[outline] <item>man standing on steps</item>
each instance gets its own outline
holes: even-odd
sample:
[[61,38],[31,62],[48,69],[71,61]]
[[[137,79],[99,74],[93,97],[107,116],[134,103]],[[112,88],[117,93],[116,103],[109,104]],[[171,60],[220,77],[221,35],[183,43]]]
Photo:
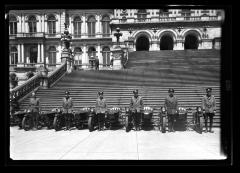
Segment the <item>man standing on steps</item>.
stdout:
[[39,98],[36,97],[36,93],[34,91],[32,94],[32,98],[30,98],[30,108],[32,115],[33,119],[34,129],[38,129],[39,114],[40,104]]
[[104,126],[105,116],[107,112],[107,105],[106,101],[103,97],[103,92],[98,92],[98,96],[99,96],[96,101],[96,105],[95,110],[96,108],[96,113],[98,120],[98,130],[104,130]]
[[131,98],[130,103],[130,109],[134,122],[135,128],[138,132],[140,129],[140,124],[142,113],[142,111],[144,107],[142,96],[141,98],[138,94],[138,90],[137,89],[133,91],[134,96]]
[[166,97],[165,100],[164,106],[167,111],[168,119],[168,126],[169,132],[174,132],[175,130],[174,131],[174,126],[176,119],[175,121],[178,111],[177,112],[178,108],[178,101],[176,96],[174,96],[174,89],[171,88],[168,90],[169,96]]
[[63,115],[65,119],[66,130],[70,130],[70,126],[72,114],[73,103],[72,98],[68,95],[70,94],[68,90],[66,90],[65,93],[65,98],[64,96],[62,105],[63,111]]
[[[203,116],[204,114],[205,124],[205,132],[208,132],[212,133],[215,131],[212,131],[213,117],[215,115],[216,111],[216,104],[215,97],[211,94],[212,92],[212,88],[207,88],[206,91],[207,94],[203,96],[202,100]],[[208,123],[208,116],[210,120],[210,125],[209,132],[208,130],[207,121]]]

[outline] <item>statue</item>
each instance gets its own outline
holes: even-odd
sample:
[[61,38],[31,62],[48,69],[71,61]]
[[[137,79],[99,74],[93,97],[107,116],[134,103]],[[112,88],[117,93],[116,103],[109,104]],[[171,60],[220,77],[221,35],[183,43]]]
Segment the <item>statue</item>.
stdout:
[[61,36],[61,41],[63,41],[64,45],[63,51],[64,50],[68,50],[70,46],[70,44],[72,37],[68,30],[66,22],[65,24],[64,22],[65,28],[64,32]]
[[122,33],[120,33],[120,28],[116,28],[117,33],[114,33],[114,35],[117,39],[117,44],[119,44],[119,39],[121,35],[122,37]]

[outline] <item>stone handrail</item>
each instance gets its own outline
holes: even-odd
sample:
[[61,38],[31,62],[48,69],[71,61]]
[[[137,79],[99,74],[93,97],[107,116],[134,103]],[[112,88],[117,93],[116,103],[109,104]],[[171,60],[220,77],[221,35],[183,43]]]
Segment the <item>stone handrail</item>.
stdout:
[[64,63],[60,66],[52,73],[48,76],[48,83],[49,87],[52,87],[54,83],[58,80],[64,75],[67,70],[67,64],[66,62]]
[[40,86],[41,80],[38,74],[29,79],[25,82],[22,85],[18,86],[10,91],[10,93],[13,97],[14,98],[17,100],[18,100],[22,98],[27,95],[27,94],[35,89]]

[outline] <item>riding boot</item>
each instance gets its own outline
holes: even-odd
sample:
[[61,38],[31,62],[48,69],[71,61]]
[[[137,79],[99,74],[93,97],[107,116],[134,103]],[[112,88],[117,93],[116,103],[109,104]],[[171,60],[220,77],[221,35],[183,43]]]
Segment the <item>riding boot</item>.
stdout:
[[172,132],[172,122],[170,120],[168,123],[168,131],[171,132]]
[[173,119],[172,126],[172,132],[175,132],[174,127],[174,121]]
[[205,121],[205,133],[207,133],[208,132],[207,121],[206,119]]
[[210,125],[209,132],[212,133],[215,131],[212,131],[212,127],[213,121],[211,117],[210,119]]

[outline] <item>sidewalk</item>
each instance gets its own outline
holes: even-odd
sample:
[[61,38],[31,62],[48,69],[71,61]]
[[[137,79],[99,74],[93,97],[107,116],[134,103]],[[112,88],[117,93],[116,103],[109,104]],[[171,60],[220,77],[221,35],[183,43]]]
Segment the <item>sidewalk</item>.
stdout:
[[199,134],[194,131],[189,131],[170,133],[166,133],[164,134],[157,130],[147,131],[142,130],[140,131],[131,131],[127,133],[123,129],[117,130],[94,131],[90,133],[87,128],[83,130],[61,131],[55,132],[55,130],[50,130],[44,129],[36,131],[30,131],[18,130],[18,127],[10,127],[10,157],[14,160],[200,160],[209,160],[224,159],[225,157],[220,154],[220,129],[213,129],[215,133],[207,133]]

